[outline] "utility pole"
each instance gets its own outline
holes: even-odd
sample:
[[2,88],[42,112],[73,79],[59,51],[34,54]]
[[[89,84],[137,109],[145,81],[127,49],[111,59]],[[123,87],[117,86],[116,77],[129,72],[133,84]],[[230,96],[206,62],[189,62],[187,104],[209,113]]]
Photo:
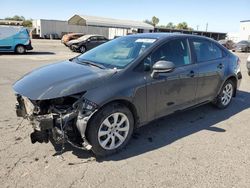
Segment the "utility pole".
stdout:
[[197,32],[199,29],[199,25],[197,25]]
[[208,29],[208,23],[206,23],[206,33]]

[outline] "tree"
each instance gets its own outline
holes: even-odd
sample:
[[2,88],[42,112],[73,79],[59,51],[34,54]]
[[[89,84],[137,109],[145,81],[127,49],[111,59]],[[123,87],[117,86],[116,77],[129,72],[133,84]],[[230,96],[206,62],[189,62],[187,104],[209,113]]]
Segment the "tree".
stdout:
[[32,27],[32,19],[30,19],[26,20],[25,17],[16,15],[12,17],[7,17],[4,19],[8,20],[19,21],[23,21],[22,26],[27,27]]
[[183,23],[179,23],[176,27],[176,29],[186,29],[187,31],[188,27],[188,26],[186,22],[181,22]]
[[166,28],[171,29],[175,29],[176,26],[171,22],[169,22],[166,26]]
[[22,16],[14,15],[16,16],[11,17],[7,17],[4,19],[9,20],[19,21],[23,21],[26,19]]
[[147,20],[149,19],[144,20],[145,23],[152,25],[155,27],[159,22],[159,18],[155,17],[154,15],[151,20]]
[[148,24],[153,25],[153,24],[150,20],[147,19],[143,21]]
[[22,24],[24,27],[32,27],[32,19],[28,20],[24,20]]
[[154,27],[159,23],[159,18],[158,18],[154,16],[152,17],[152,21],[151,21]]

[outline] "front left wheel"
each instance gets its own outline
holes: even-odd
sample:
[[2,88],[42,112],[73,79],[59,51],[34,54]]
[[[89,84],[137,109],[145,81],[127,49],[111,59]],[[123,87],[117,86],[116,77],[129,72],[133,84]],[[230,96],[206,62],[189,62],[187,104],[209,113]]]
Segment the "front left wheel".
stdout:
[[80,53],[85,53],[86,51],[86,47],[85,46],[81,46],[79,49]]
[[133,115],[129,109],[125,105],[117,103],[113,103],[105,107],[98,112],[94,116],[90,121],[87,128],[87,137],[89,141],[92,146],[92,150],[95,155],[100,156],[105,156],[110,155],[119,151],[127,144],[130,139],[133,132],[134,126],[134,120]]

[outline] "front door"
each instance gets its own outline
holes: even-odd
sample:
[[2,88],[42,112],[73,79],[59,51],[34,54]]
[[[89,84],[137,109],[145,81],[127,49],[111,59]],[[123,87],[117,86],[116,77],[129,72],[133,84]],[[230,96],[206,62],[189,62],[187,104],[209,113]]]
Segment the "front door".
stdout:
[[88,50],[89,50],[96,47],[97,45],[98,47],[98,40],[97,36],[90,37],[90,41],[89,39],[87,46]]
[[172,72],[168,73],[158,73],[158,76],[153,79],[149,72],[147,79],[147,103],[148,121],[171,113],[188,107],[194,105],[195,101],[196,90],[197,84],[197,65],[192,63],[189,47],[186,37],[181,39],[176,39],[169,41],[165,44],[160,47],[155,51],[151,54],[150,59],[152,65],[158,61],[163,60],[170,61],[174,63],[176,68]]

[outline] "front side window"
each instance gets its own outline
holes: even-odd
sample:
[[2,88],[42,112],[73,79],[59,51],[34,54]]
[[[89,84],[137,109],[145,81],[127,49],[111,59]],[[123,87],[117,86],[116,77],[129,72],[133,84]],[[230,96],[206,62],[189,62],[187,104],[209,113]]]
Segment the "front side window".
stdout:
[[124,68],[145,52],[145,50],[149,48],[157,39],[152,38],[130,37],[122,37],[105,43],[81,55],[77,58],[78,62],[90,61],[99,64],[108,68],[116,68],[120,69]]
[[197,39],[193,39],[192,42],[193,47],[196,55],[197,61],[198,63],[203,62],[211,61],[214,60],[219,59],[223,57],[223,54],[220,48],[212,42],[207,40]]
[[91,37],[90,40],[93,41],[98,41],[98,37]]
[[188,44],[186,39],[176,39],[171,41],[170,41],[165,44],[155,51],[151,56],[151,60],[152,64],[156,63],[156,62],[161,60],[170,61],[174,63],[176,67],[178,67],[186,65],[191,64],[189,51]]

